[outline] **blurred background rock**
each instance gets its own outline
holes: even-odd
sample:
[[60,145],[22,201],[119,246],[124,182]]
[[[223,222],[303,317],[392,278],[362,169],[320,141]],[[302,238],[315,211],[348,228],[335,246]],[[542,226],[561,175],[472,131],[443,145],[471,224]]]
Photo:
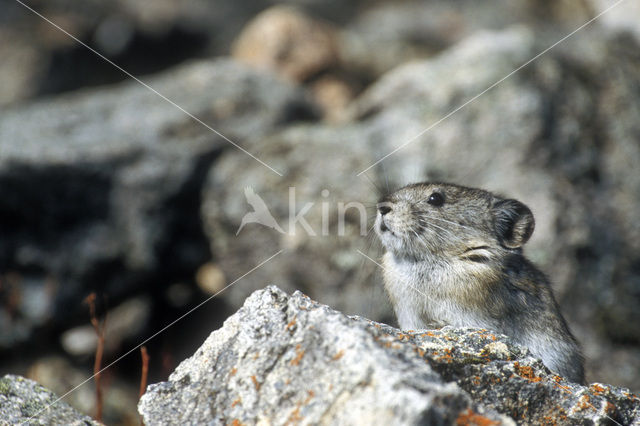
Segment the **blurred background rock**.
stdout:
[[[61,395],[92,374],[94,344],[84,297],[96,291],[101,315],[107,313],[106,365],[279,250],[286,251],[147,344],[151,358],[150,382],[161,380],[256,289],[272,283],[290,291],[297,289],[344,312],[393,323],[378,269],[355,250],[376,258],[381,252],[371,237],[361,237],[361,212],[347,209],[344,237],[339,235],[338,203],[364,202],[370,226],[379,192],[417,180],[438,179],[487,188],[519,199],[532,207],[538,227],[525,252],[551,276],[561,306],[586,352],[587,379],[640,389],[640,5],[627,0],[445,120],[439,120],[614,3],[602,0],[449,2],[300,0],[287,2],[249,1],[31,1],[27,4],[283,174],[279,176],[85,48],[15,1],[0,0],[0,327],[0,371],[28,375]],[[135,351],[105,373],[105,421],[110,424],[134,424],[141,356]],[[305,218],[318,235],[312,237],[300,225],[293,236],[251,223],[235,236],[242,216],[250,210],[243,192],[248,185],[262,197],[281,226],[288,231],[289,187],[295,187],[296,211],[314,202]],[[88,383],[67,399],[86,413],[93,413],[93,387]],[[435,123],[439,124],[362,175],[355,175]]]

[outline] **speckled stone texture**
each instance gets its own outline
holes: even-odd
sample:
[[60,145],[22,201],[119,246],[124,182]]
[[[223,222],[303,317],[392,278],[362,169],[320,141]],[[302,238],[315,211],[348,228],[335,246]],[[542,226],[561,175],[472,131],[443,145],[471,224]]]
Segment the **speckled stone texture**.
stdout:
[[525,349],[510,342],[508,338],[481,329],[444,329],[406,332],[358,317],[348,317],[297,292],[291,296],[271,286],[253,293],[238,312],[229,318],[221,329],[214,331],[197,352],[178,367],[166,382],[150,385],[138,406],[146,425],[167,424],[292,424],[577,424],[630,424],[640,421],[640,399],[624,389],[598,384],[587,387],[571,383],[551,373]]
[[64,402],[60,401],[49,407],[47,407],[58,399],[54,393],[31,380],[15,375],[6,375],[0,379],[0,425],[102,425],[89,417],[81,414]]

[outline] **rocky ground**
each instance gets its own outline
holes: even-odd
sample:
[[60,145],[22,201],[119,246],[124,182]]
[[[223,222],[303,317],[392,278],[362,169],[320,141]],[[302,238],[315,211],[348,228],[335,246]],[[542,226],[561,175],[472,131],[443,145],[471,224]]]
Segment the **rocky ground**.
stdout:
[[[263,1],[216,2],[216,8],[203,0],[155,2],[152,8],[134,0],[72,4],[64,1],[30,2],[31,6],[142,79],[149,88],[135,82],[12,0],[0,0],[0,37],[9,42],[0,44],[0,351],[0,373],[24,374],[62,395],[91,374],[96,340],[84,299],[95,291],[100,315],[107,313],[104,366],[230,283],[235,284],[147,344],[151,359],[150,382],[161,381],[256,290],[272,282],[290,293],[298,289],[339,311],[393,324],[393,318],[381,286],[379,269],[357,251],[376,259],[381,252],[368,232],[377,198],[388,189],[417,180],[447,180],[500,192],[525,202],[536,216],[536,231],[524,252],[551,277],[559,302],[587,357],[587,380],[640,390],[640,224],[640,172],[640,38],[638,5],[627,0],[532,62],[528,61],[605,9],[609,2],[477,2],[346,2],[294,1],[276,5]],[[140,362],[137,350],[105,373],[105,422],[135,423]],[[285,233],[250,223],[236,236],[242,218],[250,209],[244,194],[247,186],[262,198]],[[86,385],[65,399],[86,414],[95,412],[92,386]],[[295,212],[312,202],[305,216],[310,228],[288,228],[291,188],[295,188]],[[368,205],[364,214],[353,207],[339,224],[340,202]],[[276,253],[281,253],[249,275],[242,276]],[[408,141],[407,145],[371,168],[374,163]]]
[[439,424],[637,424],[640,420],[640,398],[625,389],[594,383],[587,387],[571,383],[551,373],[525,349],[511,343],[506,337],[481,329],[450,329],[405,332],[358,317],[349,317],[311,300],[299,292],[290,296],[273,286],[252,294],[241,309],[227,320],[222,328],[212,333],[194,355],[179,365],[166,382],[150,385],[138,407],[146,425],[212,423],[217,424],[334,424],[338,425]]

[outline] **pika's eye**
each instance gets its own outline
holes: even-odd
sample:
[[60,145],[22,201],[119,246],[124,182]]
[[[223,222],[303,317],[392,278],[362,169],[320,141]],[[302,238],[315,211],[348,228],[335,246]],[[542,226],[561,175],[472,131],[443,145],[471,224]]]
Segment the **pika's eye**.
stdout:
[[445,200],[444,201],[444,197],[441,193],[435,192],[429,196],[427,202],[435,207],[439,207],[443,205]]

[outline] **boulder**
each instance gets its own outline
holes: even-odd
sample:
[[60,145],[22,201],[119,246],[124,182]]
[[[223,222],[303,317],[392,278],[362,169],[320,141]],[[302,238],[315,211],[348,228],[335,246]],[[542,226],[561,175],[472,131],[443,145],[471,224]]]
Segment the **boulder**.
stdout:
[[166,382],[150,385],[139,403],[139,410],[146,425],[173,424],[355,424],[534,424],[550,423],[629,424],[640,421],[640,399],[625,389],[596,383],[589,386],[580,386],[550,372],[524,348],[488,330],[444,328],[439,330],[403,331],[355,316],[350,317],[320,304],[297,292],[290,296],[271,285],[250,295],[240,310],[229,318],[221,329],[214,331],[194,355],[181,363]]
[[[108,298],[112,306],[147,285],[163,287],[179,280],[192,278],[196,268],[210,259],[208,243],[200,225],[199,213],[202,185],[209,169],[222,151],[237,148],[138,82],[128,82],[112,87],[80,92],[4,111],[0,120],[0,272],[7,303],[0,307],[0,349],[27,340],[32,329],[46,324],[55,327],[80,316],[89,318],[81,301],[92,291]],[[226,59],[191,63],[147,80],[149,85],[175,103],[247,150],[256,152],[262,138],[289,122],[312,114],[313,107],[300,89]]]
[[232,52],[233,57],[239,61],[260,69],[269,70],[293,81],[304,81],[334,66],[337,61],[337,53],[335,29],[323,22],[313,20],[294,8],[283,6],[275,6],[262,12],[249,22],[235,41]]

